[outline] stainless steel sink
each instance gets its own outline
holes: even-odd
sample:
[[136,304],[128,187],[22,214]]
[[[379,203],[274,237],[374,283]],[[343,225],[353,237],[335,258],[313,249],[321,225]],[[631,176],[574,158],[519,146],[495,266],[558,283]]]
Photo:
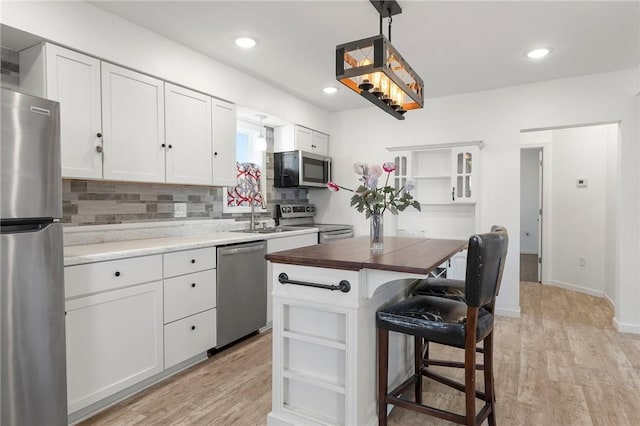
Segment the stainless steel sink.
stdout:
[[261,234],[266,234],[277,233],[285,231],[284,229],[280,228],[263,228],[259,229],[251,230],[250,229],[235,231],[236,232],[250,233]]

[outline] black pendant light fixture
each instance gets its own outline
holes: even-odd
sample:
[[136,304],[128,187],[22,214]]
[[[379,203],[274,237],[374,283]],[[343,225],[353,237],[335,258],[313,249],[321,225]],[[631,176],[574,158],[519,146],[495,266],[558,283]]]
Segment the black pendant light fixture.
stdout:
[[[336,79],[386,112],[398,119],[403,120],[406,111],[423,107],[424,100],[422,80],[402,57],[391,43],[391,32],[392,16],[399,14],[403,11],[396,0],[369,0],[380,15],[380,34],[375,36],[343,44],[336,46]],[[388,40],[383,34],[383,18],[388,18]]]

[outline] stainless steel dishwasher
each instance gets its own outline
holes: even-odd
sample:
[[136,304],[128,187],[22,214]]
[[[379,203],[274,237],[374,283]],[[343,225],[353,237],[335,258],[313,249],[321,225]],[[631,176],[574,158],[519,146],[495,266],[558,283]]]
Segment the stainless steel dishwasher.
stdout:
[[247,335],[261,328],[266,325],[267,289],[266,263],[265,256],[267,249],[266,241],[254,242],[217,247],[217,347],[223,346]]

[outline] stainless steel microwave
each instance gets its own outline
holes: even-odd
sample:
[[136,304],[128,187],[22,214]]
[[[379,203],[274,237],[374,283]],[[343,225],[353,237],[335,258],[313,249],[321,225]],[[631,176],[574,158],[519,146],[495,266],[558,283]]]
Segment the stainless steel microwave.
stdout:
[[274,153],[274,186],[278,188],[301,187],[326,187],[327,182],[331,180],[331,158],[312,153],[297,150],[295,151],[290,151]]

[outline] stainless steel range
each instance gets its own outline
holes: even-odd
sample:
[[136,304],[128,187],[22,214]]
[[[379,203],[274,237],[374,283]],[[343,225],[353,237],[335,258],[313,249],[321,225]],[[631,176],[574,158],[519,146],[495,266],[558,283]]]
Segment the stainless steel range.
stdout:
[[296,227],[305,228],[314,227],[319,229],[318,238],[318,243],[322,244],[341,239],[350,238],[354,236],[352,225],[336,224],[318,224],[314,222],[314,217],[316,213],[315,205],[311,204],[278,204],[277,211],[276,220],[279,226],[285,226],[289,228]]

